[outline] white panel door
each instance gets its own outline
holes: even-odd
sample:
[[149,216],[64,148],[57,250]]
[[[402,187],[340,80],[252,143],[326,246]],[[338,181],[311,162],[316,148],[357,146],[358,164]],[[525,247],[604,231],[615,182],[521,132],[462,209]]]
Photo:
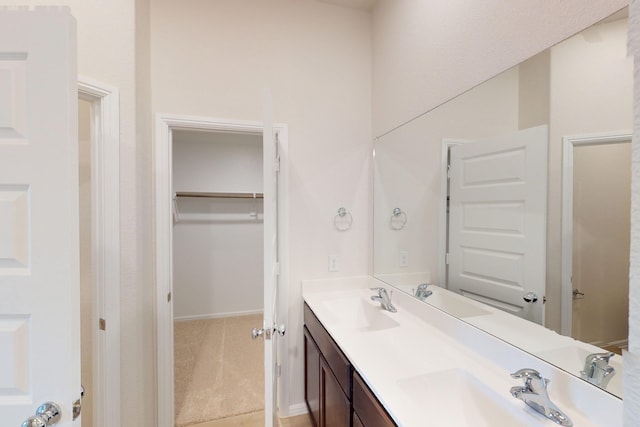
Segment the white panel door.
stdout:
[[[539,126],[507,135],[452,147],[450,151],[450,197],[448,289],[543,325],[545,281],[547,169],[548,126]],[[531,292],[537,299],[531,297]]]
[[80,395],[78,194],[76,25],[67,8],[48,7],[25,10],[0,9],[0,421],[1,426],[18,426],[36,411],[38,406],[48,401],[58,402],[62,410],[62,420],[56,425],[66,427],[81,424],[72,420],[72,404]]
[[274,135],[271,108],[271,97],[269,92],[265,90],[264,99],[263,159],[264,225],[264,317],[263,325],[265,382],[265,427],[277,426],[277,380],[276,376],[277,352],[276,340],[278,335],[277,327],[279,271],[278,258],[278,179],[279,172],[278,161],[278,142]]

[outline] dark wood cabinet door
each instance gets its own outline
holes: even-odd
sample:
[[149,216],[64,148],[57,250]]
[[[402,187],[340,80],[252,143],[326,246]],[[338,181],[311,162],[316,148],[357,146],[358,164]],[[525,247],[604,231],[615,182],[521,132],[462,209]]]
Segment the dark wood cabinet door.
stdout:
[[313,422],[316,427],[320,427],[320,353],[309,333],[306,327],[304,327],[304,344],[305,366],[305,400]]
[[350,401],[344,393],[339,383],[335,377],[324,359],[320,358],[320,377],[321,403],[320,410],[321,408],[320,423],[321,427],[350,427],[351,409]]
[[360,418],[361,423],[366,427],[393,427],[397,426],[358,373],[354,370],[353,375],[353,393],[352,397],[354,413],[354,420],[356,415]]

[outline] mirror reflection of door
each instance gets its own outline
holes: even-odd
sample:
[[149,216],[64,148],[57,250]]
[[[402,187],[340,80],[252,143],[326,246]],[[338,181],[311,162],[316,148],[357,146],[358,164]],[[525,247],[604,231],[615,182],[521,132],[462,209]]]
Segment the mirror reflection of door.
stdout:
[[548,126],[539,126],[484,140],[450,147],[450,158],[447,286],[450,290],[539,324],[544,324],[545,265],[546,255],[546,218]]
[[627,141],[622,143],[573,146],[573,267],[572,284],[573,288],[572,337],[621,354],[621,349],[626,347],[628,332],[628,277],[629,267],[631,142]]

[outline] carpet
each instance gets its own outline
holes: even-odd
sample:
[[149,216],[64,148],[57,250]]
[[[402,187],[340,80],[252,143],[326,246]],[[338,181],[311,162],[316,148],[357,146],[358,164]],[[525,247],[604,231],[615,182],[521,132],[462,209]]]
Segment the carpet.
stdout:
[[262,314],[244,316],[174,322],[174,373],[175,423],[177,427],[258,411],[264,409],[264,377],[263,366],[264,344],[262,340],[251,340],[251,328],[262,326]]

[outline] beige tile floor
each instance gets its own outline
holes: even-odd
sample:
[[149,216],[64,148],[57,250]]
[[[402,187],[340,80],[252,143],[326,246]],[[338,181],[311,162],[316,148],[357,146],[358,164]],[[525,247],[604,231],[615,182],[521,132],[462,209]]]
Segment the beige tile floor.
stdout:
[[[212,421],[198,424],[193,424],[188,427],[259,427],[264,425],[264,411],[260,411],[251,413]],[[299,416],[281,419],[279,422],[279,427],[313,427],[311,420],[307,414]]]

